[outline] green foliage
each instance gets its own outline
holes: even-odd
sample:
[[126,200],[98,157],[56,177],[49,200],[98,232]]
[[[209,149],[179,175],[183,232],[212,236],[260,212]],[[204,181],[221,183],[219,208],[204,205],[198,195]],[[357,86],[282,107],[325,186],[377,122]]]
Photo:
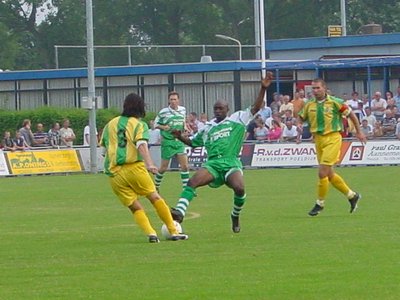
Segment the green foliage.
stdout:
[[[0,178],[0,189],[3,195],[0,207],[0,255],[3,259],[0,265],[1,299],[136,299],[145,300],[200,299],[237,300],[258,299],[312,299],[397,299],[400,294],[398,250],[400,246],[398,234],[398,214],[400,207],[396,185],[388,186],[387,179],[398,177],[398,166],[341,168],[337,171],[364,195],[358,211],[351,215],[345,197],[332,189],[324,211],[316,218],[307,217],[307,211],[313,206],[317,170],[313,168],[293,169],[273,169],[245,171],[247,199],[241,218],[242,231],[238,234],[231,233],[229,216],[232,205],[232,191],[224,187],[217,189],[202,187],[197,190],[198,196],[191,202],[183,227],[190,237],[188,241],[172,242],[162,240],[160,244],[148,244],[147,238],[135,224],[127,208],[123,207],[113,193],[106,175],[40,176]],[[170,206],[174,206],[181,191],[179,172],[166,174],[161,191]],[[141,199],[155,230],[160,231],[161,224],[154,209],[146,199]]]
[[[126,0],[124,1],[95,1],[93,6],[94,26],[94,45],[175,45],[196,44],[205,45],[230,43],[215,37],[215,34],[224,34],[238,39],[244,44],[254,44],[254,0],[209,0],[205,1],[191,0]],[[43,0],[1,0],[0,5],[0,68],[26,69],[49,68],[54,67],[54,45],[86,45],[86,14],[85,1],[67,0],[54,0],[50,2]],[[266,39],[296,38],[326,36],[328,25],[340,25],[340,1],[316,0],[265,0]],[[382,24],[384,32],[400,32],[400,3],[392,0],[346,0],[348,35],[359,34],[360,26],[371,23]],[[198,61],[200,56],[199,51],[175,48],[166,50],[135,49],[131,56],[133,64]],[[96,65],[126,65],[128,61],[128,50],[114,48],[106,51],[98,50],[95,54]],[[63,49],[58,52],[60,67],[83,67],[87,65],[85,49]],[[216,60],[236,57],[236,49],[232,48],[208,49]],[[45,5],[51,12],[39,21],[36,13]],[[254,51],[244,51],[244,58],[254,59]]]

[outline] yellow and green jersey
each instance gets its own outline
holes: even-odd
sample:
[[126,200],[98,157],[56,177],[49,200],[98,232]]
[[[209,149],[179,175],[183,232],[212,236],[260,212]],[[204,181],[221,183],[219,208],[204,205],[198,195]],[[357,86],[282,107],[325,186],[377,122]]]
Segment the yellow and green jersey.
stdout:
[[132,117],[119,116],[111,120],[104,128],[101,140],[101,145],[106,148],[106,153],[104,165],[105,173],[110,176],[115,175],[122,165],[132,163],[143,160],[138,151],[136,145],[137,142],[141,140],[148,140],[149,138],[148,127],[146,123],[136,118]]
[[343,123],[342,118],[347,117],[350,113],[351,109],[342,99],[331,96],[328,95],[324,101],[320,102],[314,98],[305,103],[303,109],[299,112],[299,116],[301,119],[309,124],[311,133],[315,134],[324,135],[334,132],[341,132],[343,129]]

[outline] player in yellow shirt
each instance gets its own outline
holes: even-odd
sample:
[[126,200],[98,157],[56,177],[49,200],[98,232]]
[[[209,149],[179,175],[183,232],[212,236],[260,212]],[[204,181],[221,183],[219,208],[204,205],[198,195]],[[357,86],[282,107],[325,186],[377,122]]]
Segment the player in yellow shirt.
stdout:
[[308,101],[299,113],[299,122],[309,122],[310,130],[314,138],[319,167],[318,196],[315,206],[307,213],[311,216],[317,216],[324,208],[324,203],[329,187],[329,182],[349,199],[350,207],[350,213],[354,212],[357,207],[357,203],[361,197],[360,194],[350,189],[344,180],[334,171],[333,166],[338,161],[342,142],[342,138],[340,133],[342,130],[342,117],[349,117],[354,124],[356,132],[355,135],[362,143],[366,143],[366,138],[361,131],[357,117],[345,103],[342,99],[328,95],[325,81],[319,78],[312,81],[312,86],[314,97]]
[[139,196],[146,196],[150,201],[156,210],[159,217],[166,225],[171,235],[171,240],[184,240],[189,237],[184,234],[178,233],[173,221],[169,208],[156,190],[154,183],[149,173],[157,174],[157,170],[150,156],[147,144],[148,137],[148,126],[140,119],[145,116],[145,104],[142,98],[138,94],[130,93],[125,99],[121,116],[112,119],[104,128],[101,140],[101,144],[105,149],[105,173],[109,176],[109,180],[114,193],[118,196],[123,205],[127,206],[132,213],[135,221],[148,237],[150,243],[155,243],[159,242],[156,232],[152,226],[141,204],[138,199]]

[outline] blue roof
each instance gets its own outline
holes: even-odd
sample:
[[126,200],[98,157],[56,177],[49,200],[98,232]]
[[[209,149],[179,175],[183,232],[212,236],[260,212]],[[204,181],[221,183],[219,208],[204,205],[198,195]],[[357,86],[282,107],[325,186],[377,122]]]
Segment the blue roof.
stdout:
[[[100,67],[95,69],[95,76],[98,77],[138,75],[147,75],[185,73],[210,72],[217,72],[243,70],[261,70],[261,61],[252,60],[250,61],[219,61],[207,63],[191,63],[135,66],[107,67]],[[360,58],[342,59],[290,61],[279,60],[281,61],[273,61],[267,60],[266,65],[269,70],[283,69],[298,70],[305,69],[352,68],[394,66],[400,66],[400,56],[394,56],[392,57]],[[12,71],[0,72],[0,81],[29,80],[51,79],[74,78],[87,78],[87,68],[80,68],[78,69],[37,70],[35,71]]]
[[266,42],[266,47],[267,51],[278,51],[302,49],[332,48],[344,47],[375,46],[400,44],[400,33],[389,33],[387,34],[380,34],[360,35],[336,37],[318,37],[308,38],[290,39],[268,40]]

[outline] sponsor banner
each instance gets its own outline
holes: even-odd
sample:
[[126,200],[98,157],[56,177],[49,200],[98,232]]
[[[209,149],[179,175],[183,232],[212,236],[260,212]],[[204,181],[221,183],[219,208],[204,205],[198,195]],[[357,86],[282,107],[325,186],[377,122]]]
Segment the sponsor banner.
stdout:
[[0,152],[0,176],[10,175],[9,174],[9,173],[6,161],[4,154],[4,153],[1,149]]
[[346,152],[343,156],[341,163],[343,165],[372,165],[395,164],[400,164],[400,140],[386,140],[384,141],[369,141],[364,145],[358,142],[348,143],[350,144]]
[[[90,161],[91,163],[90,156],[90,148],[79,148],[75,150],[79,153],[84,171],[89,172],[91,171]],[[101,154],[101,148],[97,148],[97,170],[99,171],[103,171],[104,169],[104,158]]]
[[283,143],[281,144],[277,143],[275,144],[256,144],[254,147],[253,156],[251,164],[252,167],[277,167],[300,166],[316,166],[318,165],[316,157],[315,145],[310,143],[298,144],[289,144]]
[[37,151],[7,152],[6,156],[10,170],[9,170],[12,175],[28,174],[53,173],[62,172],[80,172],[82,169],[76,151],[72,149],[67,149],[65,150],[46,150],[42,151],[38,150]]
[[[189,147],[185,147],[185,151],[187,155],[188,159],[188,163],[190,168],[197,168],[201,167],[203,163],[207,161],[207,153],[204,147],[199,147],[193,148]],[[176,156],[174,156],[171,160],[170,165],[170,169],[178,169],[179,165]]]

